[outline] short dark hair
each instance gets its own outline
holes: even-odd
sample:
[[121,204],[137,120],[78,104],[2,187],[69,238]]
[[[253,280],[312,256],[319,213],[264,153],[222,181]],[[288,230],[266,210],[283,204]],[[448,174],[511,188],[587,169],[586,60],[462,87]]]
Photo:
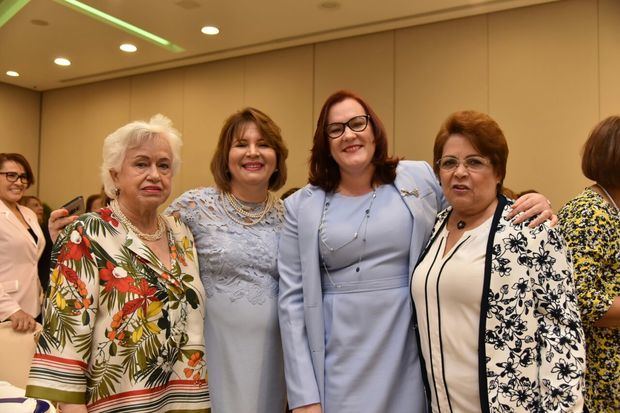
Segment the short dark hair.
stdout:
[[241,136],[246,126],[252,122],[256,125],[266,143],[270,145],[274,150],[276,154],[276,168],[269,180],[269,190],[278,190],[286,183],[287,175],[286,160],[288,156],[288,150],[281,135],[281,130],[273,120],[263,112],[255,108],[247,107],[231,115],[225,122],[221,130],[216,149],[211,161],[210,168],[217,186],[221,191],[230,191],[231,176],[228,167],[228,162],[229,154],[233,141]]
[[34,175],[30,165],[24,156],[18,153],[0,153],[0,168],[4,166],[4,163],[8,161],[12,161],[19,164],[24,168],[28,181],[27,188],[28,188],[35,183]]
[[85,207],[86,212],[91,212],[92,206],[96,200],[101,199],[103,202],[102,195],[103,194],[93,194],[89,196],[88,195],[86,202],[86,209]]
[[375,168],[372,184],[390,184],[394,182],[396,175],[396,168],[400,159],[388,156],[388,149],[387,134],[381,121],[369,104],[355,93],[347,90],[340,90],[329,96],[321,108],[314,135],[311,153],[309,182],[313,185],[320,186],[325,192],[332,192],[337,189],[341,178],[339,166],[331,155],[329,139],[326,130],[330,108],[336,104],[348,99],[352,99],[358,102],[369,116],[369,121],[372,128],[375,140],[375,150],[372,161]]
[[501,129],[495,120],[488,115],[483,113],[471,110],[454,112],[445,120],[437,134],[434,145],[433,152],[433,168],[436,174],[439,175],[439,168],[437,162],[442,156],[444,146],[450,136],[457,134],[465,137],[476,150],[483,156],[488,158],[500,179],[497,190],[498,194],[502,192],[504,177],[505,179],[507,160],[509,151],[506,139]]
[[620,188],[620,116],[610,116],[598,123],[591,132],[583,148],[582,163],[582,170],[585,176],[607,188]]

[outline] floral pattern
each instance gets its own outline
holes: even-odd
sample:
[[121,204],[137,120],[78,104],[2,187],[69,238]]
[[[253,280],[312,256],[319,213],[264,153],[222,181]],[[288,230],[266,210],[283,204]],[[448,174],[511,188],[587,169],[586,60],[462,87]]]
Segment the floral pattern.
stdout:
[[[484,297],[481,312],[479,358],[484,364],[485,377],[480,377],[480,395],[483,412],[567,412],[582,411],[583,376],[585,368],[584,337],[578,310],[570,263],[567,259],[563,240],[555,230],[544,224],[532,230],[526,227],[527,223],[516,225],[505,219],[512,202],[501,197],[491,231],[493,235],[486,259]],[[451,207],[439,214],[429,246],[447,221]]]
[[596,192],[588,188],[563,207],[559,214],[560,226],[572,255],[579,303],[586,336],[587,371],[586,376],[586,403],[590,411],[600,413],[620,412],[620,329],[598,327],[593,324],[606,313],[616,297],[620,296],[620,214]]
[[62,233],[52,252],[52,269],[44,314],[44,326],[31,369],[27,392],[29,396],[71,403],[86,404],[91,412],[131,412],[178,411],[207,412],[209,407],[203,331],[204,309],[204,292],[199,280],[192,235],[184,225],[173,218],[167,217],[169,247],[171,252],[171,268],[167,269],[150,249],[132,232],[123,226],[108,208],[98,212],[83,215]]

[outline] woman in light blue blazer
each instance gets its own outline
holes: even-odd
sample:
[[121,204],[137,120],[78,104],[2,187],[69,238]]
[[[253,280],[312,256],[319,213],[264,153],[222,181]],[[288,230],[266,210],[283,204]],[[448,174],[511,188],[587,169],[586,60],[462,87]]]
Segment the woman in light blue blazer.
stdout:
[[[278,265],[280,276],[279,317],[284,353],[289,405],[295,413],[344,413],[364,411],[370,413],[422,413],[427,411],[409,293],[409,275],[430,235],[437,213],[446,206],[441,189],[430,166],[424,162],[402,161],[388,156],[386,132],[379,118],[364,100],[351,92],[340,91],[329,97],[323,106],[317,124],[310,163],[310,184],[285,200],[285,222],[279,245]],[[513,211],[527,210],[520,219],[540,214],[536,221],[543,220],[552,214],[543,195],[529,194]]]

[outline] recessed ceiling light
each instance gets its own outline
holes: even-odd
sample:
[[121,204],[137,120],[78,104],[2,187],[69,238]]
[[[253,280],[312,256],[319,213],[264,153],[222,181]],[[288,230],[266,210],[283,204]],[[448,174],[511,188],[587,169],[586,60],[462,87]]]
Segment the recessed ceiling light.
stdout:
[[71,65],[71,61],[67,59],[62,57],[59,57],[54,60],[55,65],[56,64],[62,66],[67,66]]
[[116,17],[106,13],[78,0],[54,0],[57,2],[102,22],[117,28],[138,37],[158,45],[168,50],[176,53],[185,51],[182,47],[178,46],[163,38],[147,31],[130,23],[124,21]]
[[137,51],[137,47],[135,45],[127,43],[123,44],[121,44],[119,48],[120,48],[120,50],[128,53],[132,53]]
[[204,26],[203,28],[202,26],[201,32],[207,35],[215,35],[219,34],[220,31],[219,28],[218,28],[214,26]]
[[19,77],[19,73],[15,71],[10,70],[6,72],[6,75],[13,77]]
[[339,9],[342,5],[337,1],[331,0],[327,0],[320,3],[319,4],[319,8],[327,10],[335,10]]

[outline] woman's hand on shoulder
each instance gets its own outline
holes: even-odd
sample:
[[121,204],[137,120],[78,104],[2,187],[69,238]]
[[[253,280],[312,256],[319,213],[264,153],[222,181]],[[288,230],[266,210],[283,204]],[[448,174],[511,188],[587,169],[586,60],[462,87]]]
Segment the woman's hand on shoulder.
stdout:
[[50,236],[52,242],[56,242],[57,239],[60,233],[64,228],[79,218],[75,215],[71,216],[68,216],[68,210],[61,208],[51,212],[50,217],[48,221],[48,228]]
[[538,193],[528,193],[518,198],[512,206],[512,209],[507,216],[508,219],[515,217],[514,223],[518,224],[523,222],[530,218],[535,218],[527,225],[531,228],[534,228],[549,219],[552,227],[557,224],[558,218],[555,214],[551,206],[551,202],[542,194]]
[[314,404],[308,405],[297,408],[292,410],[293,413],[321,413],[322,411],[321,406],[318,402]]

